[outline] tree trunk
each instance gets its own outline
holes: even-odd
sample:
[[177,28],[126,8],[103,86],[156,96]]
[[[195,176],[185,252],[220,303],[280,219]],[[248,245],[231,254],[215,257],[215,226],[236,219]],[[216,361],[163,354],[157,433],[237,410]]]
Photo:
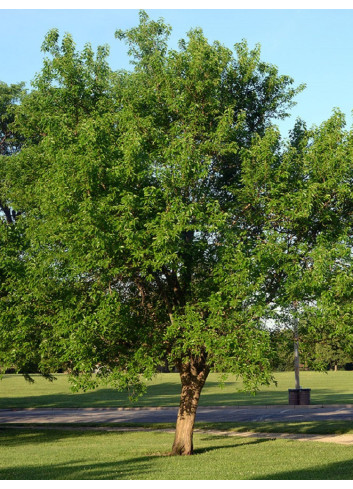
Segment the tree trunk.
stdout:
[[179,366],[182,388],[179,409],[176,426],[175,437],[172,449],[171,455],[191,455],[193,452],[193,432],[196,413],[201,392],[207,378],[210,369],[202,362],[195,363],[194,360],[190,362]]

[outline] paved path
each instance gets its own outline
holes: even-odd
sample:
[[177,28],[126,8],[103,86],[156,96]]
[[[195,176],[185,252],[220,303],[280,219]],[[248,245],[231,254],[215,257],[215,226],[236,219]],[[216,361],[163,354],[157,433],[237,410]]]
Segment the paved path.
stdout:
[[[0,410],[0,423],[109,423],[139,423],[176,422],[177,408],[76,408],[64,408],[46,409]],[[309,406],[281,406],[214,407],[198,407],[196,422],[258,422],[275,421],[279,422],[304,421],[345,420],[353,420],[353,405]]]
[[[105,427],[90,427],[84,428],[75,426],[75,423],[118,423],[126,422],[130,423],[167,422],[175,422],[178,408],[135,408],[131,409],[125,408],[106,408],[98,409],[92,408],[72,409],[51,409],[0,410],[0,423],[6,424],[10,427],[15,427],[15,423],[25,424],[34,423],[41,423],[53,428],[50,423],[66,423],[66,427],[59,429],[82,429],[112,431],[143,430],[143,428],[125,428],[117,426]],[[292,421],[353,420],[353,405],[329,406],[306,406],[226,407],[199,407],[197,415],[197,421],[212,422],[281,421]],[[349,445],[353,445],[353,434],[335,435],[295,434],[279,433],[232,432],[217,430],[206,430],[195,429],[195,432],[204,433],[211,435],[244,437],[264,439],[290,439],[300,441],[306,441],[322,442]],[[162,430],[170,432],[175,430]]]

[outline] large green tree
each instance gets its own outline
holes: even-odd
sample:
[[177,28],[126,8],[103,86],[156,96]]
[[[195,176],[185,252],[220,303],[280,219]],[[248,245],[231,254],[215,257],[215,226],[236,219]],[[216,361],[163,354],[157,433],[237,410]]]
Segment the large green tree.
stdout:
[[[313,221],[299,211],[313,204],[304,199],[308,178],[303,170],[302,155],[308,147],[298,125],[292,143],[283,148],[277,131],[271,127],[272,119],[285,117],[298,90],[290,77],[279,75],[277,68],[261,61],[259,46],[250,51],[245,41],[235,45],[235,52],[216,42],[210,45],[200,29],[191,30],[176,50],[168,50],[169,27],[161,21],[152,21],[141,11],[139,26],[116,35],[127,42],[134,67],[131,71],[112,71],[107,63],[108,47],[99,47],[96,55],[88,44],[80,54],[67,34],[60,43],[56,29],[47,35],[42,49],[49,54],[31,92],[18,108],[15,126],[26,140],[20,153],[10,157],[6,178],[7,198],[14,209],[23,209],[28,245],[22,259],[26,269],[26,286],[18,289],[16,312],[1,325],[4,337],[18,338],[23,330],[34,333],[41,371],[48,373],[64,363],[71,371],[75,388],[90,388],[101,382],[129,389],[133,397],[143,389],[142,378],[151,378],[162,361],[178,367],[182,389],[173,450],[173,454],[191,454],[193,426],[200,394],[210,370],[240,374],[250,390],[271,380],[269,357],[270,340],[262,322],[277,305],[284,308],[303,297],[295,293],[293,267],[302,267],[305,253],[297,242],[306,246]],[[320,209],[312,217],[320,223],[326,216],[320,189],[313,194]],[[7,347],[2,352],[3,362],[12,360]],[[17,342],[19,352],[27,349],[29,344]],[[293,231],[299,239],[289,237]]]

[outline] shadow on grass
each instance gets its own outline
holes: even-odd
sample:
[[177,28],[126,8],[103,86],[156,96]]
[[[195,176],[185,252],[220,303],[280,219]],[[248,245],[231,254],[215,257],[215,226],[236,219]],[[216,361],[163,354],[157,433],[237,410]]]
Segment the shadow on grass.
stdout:
[[307,468],[299,470],[292,470],[272,473],[267,475],[253,478],[259,480],[353,480],[353,459],[350,460],[342,461],[318,466],[318,467]]
[[[153,463],[157,456],[146,456],[123,460],[115,462],[90,463],[82,460],[77,460],[72,462],[59,464],[51,464],[33,467],[29,465],[25,465],[11,469],[0,469],[0,479],[5,480],[78,480],[109,480],[120,479],[124,480],[155,479],[156,468]],[[342,462],[337,462],[316,467],[297,470],[293,470],[281,472],[276,472],[266,475],[260,475],[253,479],[262,480],[351,480],[353,477],[353,459]],[[166,481],[169,476],[165,473]]]
[[[74,430],[73,431],[61,430],[43,429],[21,427],[17,429],[11,428],[0,428],[0,446],[2,447],[15,448],[19,446],[40,444],[45,443],[52,443],[60,440],[67,439],[88,437],[92,436],[92,431]],[[108,432],[94,432],[94,436],[106,436]]]
[[[117,460],[104,460],[104,455],[98,453],[89,455],[87,459],[72,448],[72,460],[60,462],[54,460],[54,456],[50,454],[50,445],[46,450],[46,456],[36,465],[32,465],[27,461],[21,465],[9,467],[5,467],[2,459],[3,468],[0,469],[0,479],[5,480],[109,480],[120,479],[124,480],[155,479],[157,474],[161,474],[161,468],[165,480],[177,478],[184,479],[190,472],[188,468],[192,458],[187,457],[182,463],[179,457],[171,457],[166,467],[165,462],[166,457],[156,454],[128,457],[122,459],[121,453],[117,455]],[[353,459],[333,463],[319,464],[311,467],[288,470],[276,470],[275,459],[271,473],[262,473],[260,468],[256,475],[248,478],[264,480],[349,480],[353,479]],[[91,433],[53,431],[49,432],[33,432],[29,430],[18,432],[0,431],[0,442],[3,447],[11,447],[15,452],[17,447],[24,450],[23,445],[27,445],[28,452],[38,449],[41,443],[50,443],[55,447],[55,442],[66,438],[75,438],[93,435]],[[220,436],[210,436],[203,439],[207,446],[195,449],[195,463],[200,464],[205,454],[208,462],[207,453],[214,451],[220,451],[215,460],[220,459],[223,450],[236,449],[249,445],[256,447],[265,443],[271,446],[272,440],[266,439],[249,440],[238,442],[224,443],[224,439]],[[209,469],[204,467],[201,475],[206,479],[214,476],[211,465]],[[237,477],[236,451],[234,451],[234,477]],[[255,448],[254,456],[258,453]],[[126,433],[121,433],[122,438]],[[101,436],[107,436],[103,432]]]
[[[121,460],[113,461],[86,460],[83,458],[75,459],[75,451],[72,460],[67,462],[55,463],[46,460],[40,465],[26,464],[0,469],[0,480],[7,480],[87,480],[104,480],[121,479],[125,480],[154,479],[158,471],[158,464],[161,459],[169,458],[167,453],[140,456],[128,458]],[[33,450],[35,446],[45,443],[54,443],[65,438],[76,438],[86,435],[82,433],[72,432],[68,433],[60,432],[37,432],[33,433],[28,430],[24,430],[16,434],[0,432],[1,446],[15,449],[24,445]],[[215,446],[212,442],[216,438],[222,441],[222,437],[210,438],[206,440],[211,442],[209,446],[194,450],[196,455],[201,455],[216,450],[239,448],[245,445],[257,445],[271,440],[250,440],[240,443],[235,442]],[[167,464],[172,467],[179,464],[178,457],[171,457]],[[192,459],[182,457],[187,463]],[[163,474],[168,478],[168,473]]]
[[[195,433],[199,430],[221,430],[233,435],[249,431],[269,433],[309,434],[334,435],[349,434],[353,433],[353,428],[352,421],[348,420],[325,420],[323,421],[274,422],[199,422],[195,423]],[[0,424],[0,434],[6,430],[56,430],[73,432],[76,431],[80,432],[91,431],[104,433],[109,431],[114,432],[119,432],[122,428],[143,429],[154,431],[163,430],[175,430],[175,422],[167,423],[141,423],[137,422],[123,423],[86,423],[85,422],[72,424],[66,423],[53,423],[49,425],[46,423],[22,423]],[[212,434],[212,438],[216,439],[217,435]]]
[[[72,461],[59,463],[53,463],[44,461],[41,465],[21,465],[0,469],[0,480],[49,480],[54,479],[58,480],[63,479],[99,479],[103,480],[116,479],[138,479],[139,477],[148,478],[148,473],[151,467],[151,463],[157,456],[146,456],[131,458],[109,462],[99,462],[81,459],[74,459],[78,452],[72,452]],[[26,446],[29,452],[41,448],[40,446],[47,443],[53,445],[59,441],[73,439],[71,438],[80,439],[87,437],[88,443],[93,432],[67,431],[44,431],[23,430],[19,431],[0,429],[0,446],[6,448],[14,449]],[[94,437],[107,436],[106,432],[95,432]],[[48,458],[50,458],[50,452],[51,448],[50,445],[47,449]],[[113,434],[124,437],[126,433]]]
[[[10,408],[43,407],[124,407],[144,407],[154,406],[175,407],[179,405],[180,387],[177,382],[163,382],[163,384],[152,385],[148,387],[146,395],[142,397],[134,404],[129,401],[127,393],[107,388],[100,388],[91,392],[77,393],[50,394],[16,397],[1,397],[0,402],[0,409]],[[275,389],[263,391],[253,395],[236,391],[235,383],[229,383],[234,386],[234,392],[229,392],[229,384],[226,392],[219,387],[219,383],[210,381],[200,397],[200,406],[220,406],[249,405],[288,404],[288,391]],[[353,393],[338,393],[328,389],[318,389],[311,392],[311,398],[312,404],[353,404]]]
[[[222,405],[226,406],[239,405],[273,405],[277,404],[288,405],[288,390],[276,389],[257,392],[255,396],[253,394],[234,391],[234,393],[224,392],[220,388],[218,393],[208,393],[204,390],[200,398],[200,406],[218,406]],[[311,404],[353,404],[353,392],[341,393],[335,392],[329,389],[312,389],[311,394]],[[215,388],[218,384],[217,383],[213,383]]]
[[118,462],[106,462],[92,463],[81,460],[58,464],[51,464],[40,466],[23,465],[12,469],[0,469],[0,479],[5,480],[85,480],[104,480],[121,479],[125,480],[130,479],[148,478],[148,473],[152,470],[150,462],[155,457],[146,456],[117,461]]
[[147,394],[139,399],[138,402],[133,403],[129,401],[127,392],[120,392],[114,389],[102,388],[88,392],[56,394],[28,395],[21,397],[2,397],[0,400],[0,409],[11,408],[17,408],[40,407],[51,408],[55,407],[60,408],[93,407],[91,408],[108,407],[163,406],[178,406],[179,402],[180,390],[179,386],[173,383],[164,383],[162,391],[160,386],[150,386]]
[[[254,440],[244,441],[242,440],[241,444],[237,443],[224,445],[219,445],[200,448],[194,450],[194,455],[208,453],[215,450],[243,447],[247,445],[255,445],[272,441],[272,439],[252,439]],[[213,442],[217,440],[224,440],[224,436],[219,436],[211,435],[213,436],[204,438],[204,440]]]

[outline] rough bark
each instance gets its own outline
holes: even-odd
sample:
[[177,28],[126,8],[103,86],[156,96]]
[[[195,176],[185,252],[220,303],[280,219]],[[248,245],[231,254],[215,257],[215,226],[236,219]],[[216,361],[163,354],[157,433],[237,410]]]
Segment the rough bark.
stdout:
[[204,361],[193,361],[179,365],[180,376],[182,386],[180,402],[176,426],[175,437],[172,449],[171,455],[191,455],[193,452],[193,432],[196,413],[201,392],[207,378],[209,370]]

